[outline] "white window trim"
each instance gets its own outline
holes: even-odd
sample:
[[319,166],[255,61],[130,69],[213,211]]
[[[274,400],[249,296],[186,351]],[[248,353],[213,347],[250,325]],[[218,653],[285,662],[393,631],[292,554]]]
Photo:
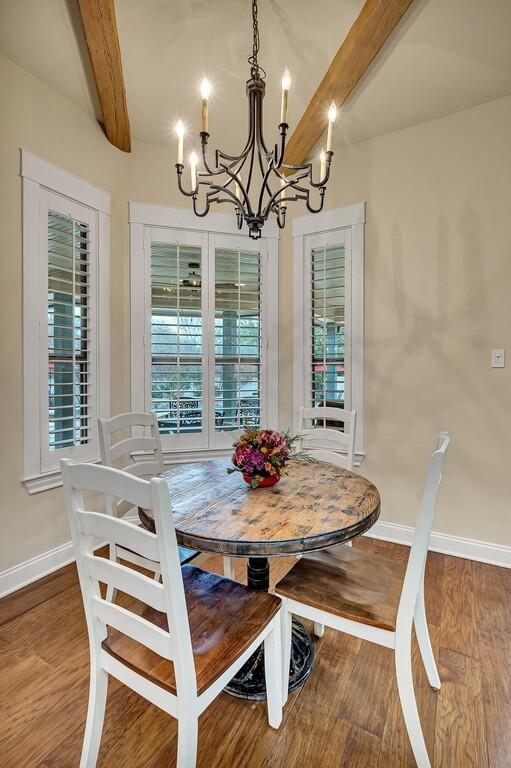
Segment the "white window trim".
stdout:
[[[209,213],[206,219],[201,219],[188,209],[176,207],[130,202],[129,207],[130,235],[131,287],[131,406],[133,411],[146,411],[150,409],[145,371],[147,330],[146,314],[147,298],[149,294],[147,262],[149,257],[147,232],[153,228],[162,227],[174,230],[193,231],[210,235],[216,234],[231,235],[249,234],[246,228],[240,232],[236,226],[234,217],[225,214]],[[266,391],[266,424],[275,427],[278,423],[278,250],[279,232],[276,222],[272,220],[267,222],[263,231],[267,263],[266,268],[267,288],[263,296],[263,315],[266,319],[266,353],[265,380],[261,390]],[[177,463],[194,460],[209,459],[230,455],[231,448],[185,448],[164,450],[165,463]]]
[[110,354],[109,291],[110,227],[111,198],[109,193],[22,149],[21,154],[21,171],[23,195],[22,213],[23,261],[23,415],[24,465],[22,481],[30,494],[62,486],[60,470],[42,471],[41,442],[41,383],[38,362],[40,357],[39,340],[39,315],[41,280],[47,280],[46,272],[41,275],[39,208],[43,189],[91,209],[97,216],[96,227],[97,269],[97,344],[96,415],[108,417],[110,410]]
[[363,376],[364,354],[364,243],[365,203],[360,203],[316,214],[298,217],[293,220],[294,302],[294,392],[293,413],[295,433],[299,428],[299,413],[301,407],[311,405],[305,401],[307,378],[310,374],[310,360],[304,347],[304,340],[309,334],[311,295],[307,271],[305,267],[308,262],[307,239],[318,234],[331,234],[334,242],[336,231],[345,230],[346,242],[352,245],[346,252],[346,271],[351,273],[351,292],[346,297],[346,329],[345,370],[349,373],[345,385],[345,408],[357,411],[357,429],[354,462],[358,467],[365,456],[364,445],[364,391]]

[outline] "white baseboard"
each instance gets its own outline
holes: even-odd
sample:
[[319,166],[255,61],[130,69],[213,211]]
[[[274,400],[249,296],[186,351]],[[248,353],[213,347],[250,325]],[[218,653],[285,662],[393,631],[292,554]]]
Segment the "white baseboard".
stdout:
[[[0,599],[5,596],[67,565],[75,560],[72,542],[68,542],[49,551],[24,562],[0,573]],[[511,547],[433,532],[431,536],[430,550],[438,552],[507,568],[511,568]],[[379,521],[366,534],[367,536],[410,546],[413,539],[414,527]],[[126,515],[126,520],[136,522],[138,518]],[[98,543],[98,548],[104,544]]]
[[[433,551],[507,568],[511,568],[511,547],[436,532],[432,532],[429,549]],[[382,521],[378,521],[366,534],[367,536],[410,546],[412,542],[415,530],[413,527]]]
[[1,598],[67,565],[75,560],[72,542],[68,542],[49,551],[17,565],[0,573],[0,598]]
[[[75,561],[72,541],[70,541],[47,552],[25,561],[0,573],[0,599],[28,585]],[[132,522],[138,522],[138,516],[126,515],[125,520]],[[95,549],[105,546],[104,542],[98,542]]]

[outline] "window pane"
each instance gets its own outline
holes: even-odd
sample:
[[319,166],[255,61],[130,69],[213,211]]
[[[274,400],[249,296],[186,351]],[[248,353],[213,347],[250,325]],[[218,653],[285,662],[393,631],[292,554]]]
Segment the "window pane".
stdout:
[[344,246],[331,246],[311,250],[311,280],[312,302],[311,331],[312,340],[311,359],[311,385],[313,406],[322,405],[344,407],[344,341],[345,277],[345,259]]
[[261,390],[260,383],[261,333],[260,254],[255,252],[221,249],[215,251],[215,431],[222,431],[238,429],[246,425],[259,426],[261,419]]
[[151,251],[151,348],[152,370],[152,406],[157,415],[160,431],[165,434],[182,434],[203,432],[202,333],[202,306],[201,249],[196,247],[154,242]]
[[48,443],[51,451],[87,443],[90,438],[89,422],[90,414],[90,360],[89,327],[90,292],[89,231],[88,225],[50,211],[48,217],[48,393],[49,399],[48,422],[49,426]]

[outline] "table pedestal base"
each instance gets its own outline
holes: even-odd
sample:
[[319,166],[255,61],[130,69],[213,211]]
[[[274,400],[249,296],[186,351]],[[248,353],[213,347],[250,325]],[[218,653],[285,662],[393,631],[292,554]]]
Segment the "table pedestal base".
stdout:
[[[224,690],[234,696],[247,699],[266,700],[266,691],[264,671],[264,650],[262,644],[229,683]],[[304,625],[293,617],[291,659],[289,681],[289,692],[293,691],[302,685],[309,675],[313,665],[315,653],[314,640]]]

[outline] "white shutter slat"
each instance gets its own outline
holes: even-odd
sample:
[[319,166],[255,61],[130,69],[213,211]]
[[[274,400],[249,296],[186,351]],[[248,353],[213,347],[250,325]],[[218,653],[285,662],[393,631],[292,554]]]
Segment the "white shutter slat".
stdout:
[[344,246],[325,246],[312,249],[311,256],[311,324],[312,338],[311,361],[311,406],[343,405],[344,400],[344,335],[345,303],[345,261]]
[[48,217],[48,446],[51,452],[89,443],[91,435],[88,413],[91,409],[91,381],[92,353],[89,329],[89,311],[91,298],[90,259],[90,234],[88,224],[49,210]]

